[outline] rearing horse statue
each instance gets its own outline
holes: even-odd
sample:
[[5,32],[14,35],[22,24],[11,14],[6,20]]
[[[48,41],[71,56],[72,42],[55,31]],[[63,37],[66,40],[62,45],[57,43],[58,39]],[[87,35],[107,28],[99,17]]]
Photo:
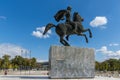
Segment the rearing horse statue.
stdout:
[[88,39],[85,33],[84,35],[83,32],[84,32],[88,31],[89,33],[89,37],[92,38],[92,34],[90,29],[88,28],[89,29],[84,29],[84,26],[83,28],[81,21],[82,23],[83,19],[77,12],[74,12],[73,17],[73,23],[74,21],[77,25],[77,29],[75,33],[73,30],[72,25],[71,25],[67,23],[60,23],[56,25],[52,24],[54,23],[49,23],[47,24],[45,29],[43,33],[44,36],[50,28],[51,29],[53,27],[55,27],[55,30],[58,35],[60,38],[60,42],[65,46],[70,46],[70,44],[65,40],[64,39],[65,35],[67,40],[69,39],[67,38],[71,35],[76,34],[79,36],[84,36],[87,43],[88,43]]

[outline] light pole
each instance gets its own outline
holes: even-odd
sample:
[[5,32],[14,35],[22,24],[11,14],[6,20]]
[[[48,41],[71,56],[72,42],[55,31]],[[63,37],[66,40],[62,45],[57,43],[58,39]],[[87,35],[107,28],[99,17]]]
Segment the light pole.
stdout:
[[29,62],[30,60],[29,65],[30,63],[29,68],[29,74],[30,76],[31,64],[31,49],[29,52],[29,59],[30,57]]
[[[21,61],[20,68],[20,76],[21,74],[22,63]],[[22,54],[20,54],[22,58],[23,49],[22,51],[22,48],[20,53]]]
[[[25,61],[25,76],[26,74],[27,68],[26,64],[27,65]],[[25,59],[27,59],[27,49],[25,52]]]

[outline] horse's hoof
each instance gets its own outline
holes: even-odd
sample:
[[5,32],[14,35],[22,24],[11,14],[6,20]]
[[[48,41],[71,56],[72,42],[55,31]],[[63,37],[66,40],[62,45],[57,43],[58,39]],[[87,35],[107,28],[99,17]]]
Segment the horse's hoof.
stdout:
[[67,41],[69,41],[68,35],[66,38]]
[[85,42],[88,43],[88,41]]
[[67,46],[71,46],[69,45],[64,45]]
[[42,34],[45,35],[45,32]]
[[92,36],[89,37],[92,38]]
[[68,37],[66,37],[66,40],[69,41]]
[[69,44],[66,46],[71,46]]

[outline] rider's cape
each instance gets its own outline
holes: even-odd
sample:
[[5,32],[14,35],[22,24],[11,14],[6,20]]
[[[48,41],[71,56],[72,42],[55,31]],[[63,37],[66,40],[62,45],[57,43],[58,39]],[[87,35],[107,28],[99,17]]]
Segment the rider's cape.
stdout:
[[64,19],[64,17],[67,12],[66,10],[61,10],[57,12],[54,17],[57,22],[59,22],[59,21]]

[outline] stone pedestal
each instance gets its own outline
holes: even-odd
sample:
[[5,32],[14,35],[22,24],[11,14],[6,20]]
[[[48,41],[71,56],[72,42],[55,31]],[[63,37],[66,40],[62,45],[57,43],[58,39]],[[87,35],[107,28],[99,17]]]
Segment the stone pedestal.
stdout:
[[84,78],[93,78],[95,75],[94,71],[95,65],[94,49],[86,48],[80,48],[65,46],[51,46],[50,49],[49,53],[50,69],[50,75],[49,73],[50,78],[61,78],[65,79],[67,78],[71,79]]

